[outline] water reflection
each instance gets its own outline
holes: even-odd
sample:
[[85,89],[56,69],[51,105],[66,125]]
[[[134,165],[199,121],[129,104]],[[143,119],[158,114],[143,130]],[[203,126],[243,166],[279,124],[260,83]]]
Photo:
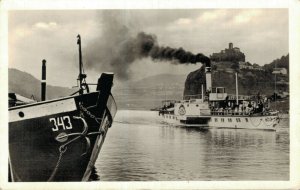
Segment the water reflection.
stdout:
[[255,146],[259,146],[263,144],[274,144],[275,142],[276,133],[272,131],[249,130],[243,129],[211,129],[209,135],[207,135],[207,140],[208,142],[212,142],[217,145],[219,146],[226,147],[230,146],[231,147],[233,146],[238,147]]
[[289,133],[288,128],[279,132],[269,131],[237,129],[205,129],[176,127],[159,124],[153,115],[149,115],[150,120],[147,120],[147,113],[143,112],[141,116],[135,115],[131,119],[130,112],[125,112],[129,114],[121,116],[127,123],[118,122],[113,125],[109,132],[105,143],[96,164],[97,171],[103,181],[127,181],[182,180],[289,180]]
[[100,177],[95,167],[93,167],[91,173],[90,178],[89,176],[89,181],[99,181],[100,179]]

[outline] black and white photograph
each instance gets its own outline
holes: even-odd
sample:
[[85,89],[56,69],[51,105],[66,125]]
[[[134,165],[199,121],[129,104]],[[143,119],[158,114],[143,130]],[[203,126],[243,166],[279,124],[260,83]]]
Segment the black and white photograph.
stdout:
[[[66,187],[74,189],[89,186],[101,189],[186,189],[190,188],[223,189],[258,189],[298,189],[299,145],[297,114],[297,101],[295,95],[299,94],[296,86],[299,75],[297,64],[299,50],[297,44],[299,27],[290,16],[300,14],[291,5],[300,6],[300,1],[289,1],[278,5],[272,1],[261,6],[202,6],[201,2],[194,7],[192,0],[183,6],[169,7],[156,2],[148,6],[135,7],[120,1],[118,6],[104,7],[86,5],[80,1],[75,7],[64,7],[54,8],[41,5],[30,9],[27,5],[17,4],[17,9],[7,2],[0,2],[5,13],[1,15],[1,20],[5,20],[6,34],[3,47],[8,47],[1,55],[1,60],[8,63],[1,65],[1,75],[5,71],[7,90],[0,107],[7,113],[1,115],[4,124],[0,134],[7,140],[6,155],[1,158],[6,169],[1,176],[4,185],[0,189],[12,189],[36,183],[45,188],[61,188]],[[60,186],[58,182],[82,182]]]

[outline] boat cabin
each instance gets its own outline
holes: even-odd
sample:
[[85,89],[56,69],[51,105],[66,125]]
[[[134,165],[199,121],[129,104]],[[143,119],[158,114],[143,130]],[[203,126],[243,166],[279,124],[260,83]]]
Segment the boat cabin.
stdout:
[[216,88],[212,88],[211,93],[209,95],[209,100],[212,101],[218,101],[225,100],[228,95],[225,90],[225,87],[214,87]]

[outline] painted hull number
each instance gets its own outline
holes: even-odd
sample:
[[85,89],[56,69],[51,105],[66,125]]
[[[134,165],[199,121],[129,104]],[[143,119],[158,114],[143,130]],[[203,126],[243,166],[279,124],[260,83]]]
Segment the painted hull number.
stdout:
[[72,127],[71,120],[69,116],[61,116],[63,117],[49,118],[49,121],[53,124],[52,131],[64,130],[68,129],[72,129]]

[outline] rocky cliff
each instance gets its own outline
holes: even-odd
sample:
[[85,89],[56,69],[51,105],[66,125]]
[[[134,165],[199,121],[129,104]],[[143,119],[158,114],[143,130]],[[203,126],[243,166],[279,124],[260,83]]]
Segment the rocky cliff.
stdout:
[[[232,69],[222,70],[216,70],[212,69],[212,87],[225,87],[228,94],[235,94],[235,72],[238,72],[238,80],[239,94],[248,95],[254,95],[258,93],[268,95],[272,95],[275,90],[275,75],[268,71],[252,70],[236,70]],[[185,82],[184,95],[193,95],[201,93],[201,85],[203,84],[205,90],[205,82],[206,84],[205,75],[205,70],[203,65],[202,67],[195,71],[190,73],[187,77]],[[276,76],[276,91],[289,91],[288,76]],[[214,63],[211,67],[214,68]]]

